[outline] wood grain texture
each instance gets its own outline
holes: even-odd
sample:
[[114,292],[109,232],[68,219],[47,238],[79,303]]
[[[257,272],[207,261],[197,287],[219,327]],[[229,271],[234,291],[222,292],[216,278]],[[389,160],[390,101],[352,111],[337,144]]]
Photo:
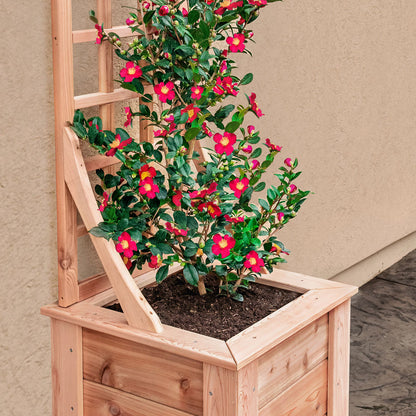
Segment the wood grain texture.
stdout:
[[202,414],[202,363],[161,350],[90,330],[84,328],[83,335],[83,358],[84,378],[91,381],[109,386],[192,414],[198,415]]
[[191,416],[193,415],[181,411],[128,393],[86,380],[84,380],[84,412],[83,416]]
[[343,287],[330,289],[311,290],[245,330],[226,342],[239,368],[243,367],[252,361],[258,358],[300,330],[308,325],[351,297],[358,289],[354,287],[345,285]]
[[203,362],[231,369],[235,369],[236,365],[225,342],[220,340],[165,325],[163,325],[163,333],[155,333],[139,329],[133,328],[128,324],[124,315],[120,313],[94,305],[83,302],[64,309],[56,305],[49,305],[41,308],[41,313],[48,316],[87,328],[130,340],[134,342],[152,347],[178,355]]
[[[95,41],[97,37],[97,29],[87,29],[85,30],[77,30],[72,32],[72,40],[74,44],[80,43],[91,42]],[[105,27],[107,33],[111,32],[115,33],[121,37],[128,37],[132,36],[131,27],[124,25],[123,26]]]
[[328,358],[328,416],[348,416],[349,412],[349,372],[350,350],[350,300],[348,300],[329,313],[329,335]]
[[[102,238],[98,238],[91,235],[91,239],[94,245],[108,277],[116,293],[127,320],[131,326],[157,332],[163,331],[158,317],[146,300],[130,275],[112,241],[108,241]],[[97,204],[91,187],[79,145],[79,140],[71,129],[66,128],[64,145],[65,157],[65,181],[77,206],[83,222],[88,230],[102,222],[102,216],[97,208]]]
[[51,320],[52,360],[52,400],[53,416],[83,416],[83,388],[82,365],[82,329],[78,326],[53,319]]
[[[136,93],[122,88],[114,89],[114,92],[107,93],[99,92],[80,95],[73,98],[75,109],[79,109],[91,107],[104,104],[133,99],[136,99],[140,96]],[[150,92],[150,88],[145,85],[145,93]]]
[[73,100],[74,83],[73,72],[72,27],[72,10],[70,1],[51,0],[52,24],[53,63],[54,83],[55,119],[56,174],[57,220],[58,280],[59,302],[60,306],[68,306],[78,301],[79,294],[77,281],[78,275],[77,250],[77,224],[76,220],[77,214],[76,209],[64,181],[64,169],[63,130],[66,122],[72,120],[74,111]]
[[327,407],[327,361],[325,360],[273,400],[260,410],[258,416],[321,416],[325,415]]
[[259,358],[258,362],[259,394],[259,408],[263,407],[291,385],[298,380],[312,369],[318,364],[327,358],[328,350],[328,315],[325,315],[290,337]]
[[237,416],[246,416],[257,415],[259,406],[259,399],[258,395],[259,391],[258,384],[258,361],[254,361],[237,372],[237,397],[238,401],[237,412]]

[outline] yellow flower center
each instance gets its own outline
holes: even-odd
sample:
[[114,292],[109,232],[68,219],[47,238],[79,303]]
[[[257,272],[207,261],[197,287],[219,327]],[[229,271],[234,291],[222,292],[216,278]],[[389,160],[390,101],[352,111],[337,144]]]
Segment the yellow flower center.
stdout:
[[148,177],[151,177],[151,175],[149,171],[145,171],[143,172],[142,172],[140,176],[141,180],[143,180]]
[[223,137],[220,142],[221,145],[226,146],[229,144],[229,139],[227,137]]
[[237,183],[236,187],[239,191],[240,190],[244,189],[244,184],[242,182],[238,182],[240,183]]
[[195,111],[192,109],[191,108],[188,112],[188,117],[191,118],[194,116]]
[[128,74],[130,75],[134,75],[136,73],[136,69],[133,67],[128,69]]
[[110,145],[111,148],[118,148],[119,144],[120,146],[120,141],[119,139],[115,139]]
[[224,239],[222,239],[218,244],[221,249],[223,249],[227,247],[228,245],[227,241]]
[[212,205],[208,205],[207,209],[209,213],[214,213],[215,211],[214,207]]
[[169,89],[167,86],[163,86],[161,89],[161,93],[164,94],[168,94],[170,90]]
[[234,44],[232,45],[239,45],[240,41],[238,38],[234,38],[232,43]]
[[200,248],[198,249],[196,254],[199,256],[202,256],[203,254],[203,250]]
[[150,192],[152,190],[152,186],[150,184],[146,184],[145,183],[144,188],[146,192]]
[[249,260],[249,262],[251,265],[255,265],[257,262],[255,258],[253,257],[252,256]]
[[232,0],[224,0],[221,4],[220,2],[220,6],[223,7],[228,7],[230,5],[231,1]]
[[129,242],[126,240],[122,240],[121,245],[124,250],[128,248],[129,248]]

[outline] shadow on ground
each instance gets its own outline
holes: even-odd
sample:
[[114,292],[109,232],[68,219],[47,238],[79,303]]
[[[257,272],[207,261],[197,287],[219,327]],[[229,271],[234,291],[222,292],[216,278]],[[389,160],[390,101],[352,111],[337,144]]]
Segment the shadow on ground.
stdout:
[[351,354],[350,406],[350,416],[416,416],[416,250],[362,287],[352,301]]

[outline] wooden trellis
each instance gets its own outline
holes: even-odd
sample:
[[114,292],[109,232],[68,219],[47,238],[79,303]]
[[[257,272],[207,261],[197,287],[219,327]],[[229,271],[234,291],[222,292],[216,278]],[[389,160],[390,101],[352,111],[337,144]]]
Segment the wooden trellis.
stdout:
[[[84,160],[81,153],[77,136],[67,127],[67,122],[73,119],[74,110],[98,106],[104,129],[114,130],[114,106],[116,102],[139,98],[138,94],[124,89],[114,89],[113,76],[113,49],[111,44],[105,41],[98,46],[98,78],[99,92],[74,96],[73,44],[95,41],[97,34],[95,29],[72,31],[72,0],[52,0],[52,21],[54,77],[57,194],[59,289],[59,305],[66,307],[108,289],[111,282],[124,306],[128,321],[132,325],[157,331],[161,330],[160,322],[134,283],[112,243],[91,237],[105,270],[105,274],[92,276],[79,283],[78,278],[77,239],[101,221],[101,215],[98,211],[88,178],[87,172],[101,168],[109,172],[114,171],[113,165],[119,162],[116,158],[97,156]],[[107,32],[115,32],[121,37],[132,37],[129,26],[112,27],[111,0],[97,0],[96,13],[98,21],[103,24]],[[145,120],[140,120],[140,141],[153,141],[152,133]],[[84,224],[77,224],[77,212],[79,212]],[[145,92],[152,92],[149,85],[145,85]]]

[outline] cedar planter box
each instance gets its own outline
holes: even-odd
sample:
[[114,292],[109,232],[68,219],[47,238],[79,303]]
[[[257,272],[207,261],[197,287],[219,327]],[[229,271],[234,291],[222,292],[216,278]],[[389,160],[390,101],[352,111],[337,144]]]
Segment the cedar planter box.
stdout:
[[[123,314],[101,307],[115,300],[114,291],[110,290],[67,308],[51,305],[42,308],[42,313],[52,318],[52,354],[54,415],[101,416],[185,416],[193,415],[214,416],[288,416],[348,416],[349,327],[350,297],[357,291],[354,287],[289,272],[277,270],[261,279],[259,283],[297,291],[303,295],[226,342],[165,325],[159,334],[130,327]],[[143,285],[152,281],[153,273],[148,273],[138,278]]]

